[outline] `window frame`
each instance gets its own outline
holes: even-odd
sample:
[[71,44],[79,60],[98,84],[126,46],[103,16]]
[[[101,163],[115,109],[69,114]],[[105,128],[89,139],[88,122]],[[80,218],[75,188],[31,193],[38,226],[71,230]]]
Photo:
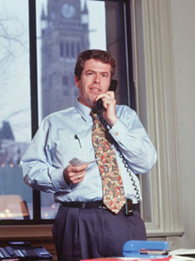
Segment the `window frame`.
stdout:
[[[30,231],[31,237],[46,237],[52,237],[51,228],[52,222],[53,224],[53,219],[41,219],[41,192],[36,190],[32,190],[33,214],[33,218],[29,220],[0,220],[0,227],[1,231],[0,240],[3,238],[26,238],[27,231]],[[29,45],[30,53],[29,51],[30,59],[30,84],[31,106],[31,127],[32,139],[35,134],[39,126],[38,97],[38,82],[37,59],[37,42],[36,38],[37,34],[36,27],[36,0],[28,0],[29,26]],[[136,110],[136,104],[135,91],[133,77],[132,45],[131,32],[131,13],[129,12],[130,8],[130,0],[105,0],[107,2],[120,2],[124,3],[124,29],[126,50],[125,51],[126,55],[127,77],[127,96],[128,104],[132,109]],[[47,229],[50,228],[50,234],[44,230]],[[9,233],[6,232],[8,228]],[[130,95],[131,92],[134,95]],[[33,232],[31,224],[33,226]],[[104,1],[104,0],[97,0],[100,1]]]

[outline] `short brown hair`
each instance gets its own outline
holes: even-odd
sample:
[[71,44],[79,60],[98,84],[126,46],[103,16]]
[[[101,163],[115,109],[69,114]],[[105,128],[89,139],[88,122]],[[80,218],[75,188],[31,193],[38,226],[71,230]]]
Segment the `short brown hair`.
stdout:
[[79,80],[81,79],[81,75],[84,68],[84,65],[85,61],[92,59],[98,60],[104,63],[107,63],[111,65],[111,78],[112,78],[115,72],[115,61],[109,53],[105,51],[96,49],[90,49],[92,50],[88,50],[81,52],[78,56],[78,58],[75,66],[75,70],[74,72],[75,76],[77,76]]

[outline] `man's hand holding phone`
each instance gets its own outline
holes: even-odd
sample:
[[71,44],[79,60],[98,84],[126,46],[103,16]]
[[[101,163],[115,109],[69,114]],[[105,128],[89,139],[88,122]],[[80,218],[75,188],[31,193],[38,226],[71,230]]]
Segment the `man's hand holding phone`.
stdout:
[[102,115],[107,122],[111,127],[115,124],[118,119],[116,115],[116,102],[115,95],[113,91],[108,91],[108,92],[98,95],[96,99],[96,103],[99,99],[102,99],[103,110],[102,111]]

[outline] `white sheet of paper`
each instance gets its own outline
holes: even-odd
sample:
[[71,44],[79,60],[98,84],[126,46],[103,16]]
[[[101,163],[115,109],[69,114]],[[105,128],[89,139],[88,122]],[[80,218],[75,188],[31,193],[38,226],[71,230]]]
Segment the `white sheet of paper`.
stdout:
[[71,165],[76,166],[87,164],[88,165],[93,163],[99,160],[100,160],[100,158],[96,159],[93,160],[88,162],[80,160],[81,159],[76,158],[72,158],[69,162]]

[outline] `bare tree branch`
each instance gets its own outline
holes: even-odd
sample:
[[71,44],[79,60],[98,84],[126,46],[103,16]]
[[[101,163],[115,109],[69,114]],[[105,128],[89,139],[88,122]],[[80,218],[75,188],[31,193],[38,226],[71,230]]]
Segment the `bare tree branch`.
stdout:
[[[11,66],[16,59],[25,53],[29,51],[28,48],[28,36],[26,36],[28,31],[28,23],[24,25],[22,21],[15,15],[10,14],[9,8],[8,10],[1,4],[0,15],[0,113],[1,111],[0,118],[0,123],[6,119],[10,117],[4,113],[7,107],[11,106],[13,104],[8,104],[8,99],[13,92],[13,88],[9,86],[10,82],[9,79],[15,80],[17,68],[10,70]],[[13,108],[14,112],[12,115],[17,117],[17,114],[21,113],[21,109]],[[30,109],[23,109],[28,111]],[[17,125],[16,128],[17,130]]]
[[[28,51],[27,44],[24,40],[24,36],[27,30],[22,23],[17,17],[10,17],[6,14],[5,10],[4,12],[0,12],[0,51],[1,49],[0,56],[0,66],[10,62],[10,58],[12,59],[16,57],[20,52]],[[14,29],[17,28],[17,30]]]

